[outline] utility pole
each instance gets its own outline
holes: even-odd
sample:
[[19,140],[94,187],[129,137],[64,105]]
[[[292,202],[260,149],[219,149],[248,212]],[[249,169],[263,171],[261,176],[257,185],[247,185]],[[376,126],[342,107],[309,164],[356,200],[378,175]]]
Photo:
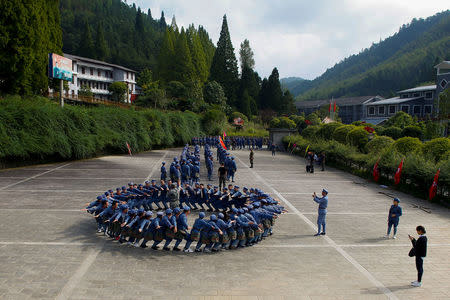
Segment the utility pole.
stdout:
[[64,102],[63,93],[64,87],[64,83],[63,79],[60,79],[60,103],[61,107],[64,107]]

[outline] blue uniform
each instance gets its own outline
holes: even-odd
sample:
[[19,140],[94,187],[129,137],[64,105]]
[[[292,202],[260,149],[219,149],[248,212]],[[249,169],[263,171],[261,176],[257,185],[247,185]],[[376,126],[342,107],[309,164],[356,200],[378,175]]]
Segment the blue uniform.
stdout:
[[388,221],[388,226],[387,235],[389,236],[392,226],[394,227],[394,236],[395,236],[397,232],[397,228],[399,221],[399,219],[402,214],[402,210],[400,206],[396,205],[391,205],[389,212]]
[[318,234],[320,234],[321,232],[321,227],[323,228],[321,233],[326,233],[326,218],[328,202],[328,198],[326,194],[324,197],[320,198],[316,196],[314,197],[314,201],[318,203],[319,204],[318,211],[318,217],[317,221],[318,229]]

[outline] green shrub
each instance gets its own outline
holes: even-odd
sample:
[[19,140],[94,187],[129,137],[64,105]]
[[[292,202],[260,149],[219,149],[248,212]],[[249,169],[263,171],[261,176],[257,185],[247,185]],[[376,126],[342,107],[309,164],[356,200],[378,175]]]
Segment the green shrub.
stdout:
[[287,117],[283,117],[285,116],[279,118],[280,122],[279,126],[281,127],[279,128],[285,128],[292,129],[296,128],[296,123],[292,120]]
[[400,138],[401,136],[402,138],[402,129],[398,127],[390,126],[392,127],[387,127],[382,130],[382,133],[378,133],[380,134],[391,137],[392,138],[395,140]]
[[221,135],[222,131],[226,124],[226,117],[225,113],[219,110],[215,109],[213,109],[206,111],[203,116],[202,123],[202,124],[206,134],[209,135]]
[[427,142],[423,144],[423,152],[428,158],[434,160],[432,161],[437,162],[441,160],[441,158],[445,157],[446,153],[450,151],[450,139],[442,137],[443,138],[437,138]]
[[320,126],[318,125],[311,125],[302,130],[304,131],[302,131],[301,135],[304,137],[310,139],[316,139],[317,137],[316,133],[317,133],[320,128]]
[[391,146],[394,141],[393,139],[387,136],[377,136],[367,143],[366,148],[369,153],[373,153],[376,154],[380,153],[384,150]]
[[243,121],[244,119],[244,124],[247,124],[248,123],[248,119],[247,116],[239,112],[235,111],[236,112],[233,112],[230,116],[228,120],[230,123],[234,122],[234,119],[241,118]]
[[369,134],[368,133],[364,128],[360,127],[357,127],[348,132],[346,137],[347,141],[347,143],[358,148],[359,150],[364,149],[364,148],[368,142],[368,138]]
[[385,124],[386,127],[392,127],[392,126],[401,128],[402,129],[406,127],[406,126],[413,125],[414,123],[412,116],[402,111],[399,111],[392,117],[387,120]]
[[321,125],[319,131],[318,129],[317,135],[318,137],[323,139],[328,140],[332,139],[333,135],[335,130],[343,124],[337,122],[333,122],[331,123]]
[[401,154],[406,155],[410,153],[417,152],[421,151],[422,147],[422,143],[418,138],[408,137],[404,137],[399,139],[393,143],[393,148]]
[[419,126],[411,125],[410,126],[406,126],[402,131],[402,136],[407,137],[415,137],[421,139],[423,135],[423,131]]
[[335,129],[335,130],[333,134],[333,139],[343,144],[345,144],[347,141],[347,134],[352,130],[356,128],[356,126],[352,125],[342,125]]
[[272,128],[280,128],[280,119],[276,117],[274,117],[270,122],[269,127]]

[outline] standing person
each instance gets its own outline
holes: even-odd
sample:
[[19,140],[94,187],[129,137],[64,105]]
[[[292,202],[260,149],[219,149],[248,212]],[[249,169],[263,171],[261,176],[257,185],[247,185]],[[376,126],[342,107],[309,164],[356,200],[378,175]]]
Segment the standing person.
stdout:
[[180,192],[178,187],[173,183],[172,183],[170,187],[170,189],[167,195],[167,197],[169,202],[169,206],[172,210],[173,209],[180,206],[179,198],[179,194]]
[[398,198],[394,198],[393,203],[390,208],[389,210],[388,221],[388,226],[387,233],[385,237],[389,238],[392,226],[394,227],[393,238],[394,239],[396,239],[397,229],[398,224],[399,222],[399,218],[402,214],[402,209],[399,205],[400,199]]
[[227,169],[225,167],[224,163],[221,163],[221,165],[218,170],[219,184],[219,190],[220,190],[224,187],[226,187],[226,181]]
[[162,165],[160,171],[161,171],[161,175],[160,180],[164,180],[165,181],[167,177],[166,167],[165,166],[165,162],[162,162]]
[[272,152],[272,156],[275,156],[276,148],[276,144],[272,144],[270,148]]
[[253,148],[252,150],[251,148],[249,157],[250,163],[250,168],[253,168],[254,155]]
[[427,250],[427,242],[426,231],[424,227],[422,226],[417,226],[416,228],[417,234],[420,236],[417,240],[410,235],[408,235],[412,243],[414,249],[413,253],[415,257],[416,268],[418,272],[418,280],[416,281],[411,282],[411,285],[415,287],[420,287],[423,273],[423,263],[425,256],[426,258]]
[[321,167],[321,171],[325,171],[325,169],[324,169],[326,157],[325,152],[322,151],[320,155],[319,156]]
[[[313,196],[313,200],[317,203],[319,204],[318,211],[318,220],[317,218],[318,232],[313,236],[325,235],[326,233],[326,218],[328,202],[328,191],[325,189],[323,189],[322,194],[322,198],[317,197],[316,193],[314,192]],[[321,230],[321,226],[322,228],[322,233]]]

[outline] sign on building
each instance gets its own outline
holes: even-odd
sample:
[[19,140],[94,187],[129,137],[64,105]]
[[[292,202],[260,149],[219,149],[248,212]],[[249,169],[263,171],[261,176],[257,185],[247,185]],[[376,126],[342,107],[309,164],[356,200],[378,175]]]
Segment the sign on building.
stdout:
[[72,60],[59,55],[54,53],[50,53],[49,56],[49,77],[52,78],[60,79],[68,81],[72,81]]

